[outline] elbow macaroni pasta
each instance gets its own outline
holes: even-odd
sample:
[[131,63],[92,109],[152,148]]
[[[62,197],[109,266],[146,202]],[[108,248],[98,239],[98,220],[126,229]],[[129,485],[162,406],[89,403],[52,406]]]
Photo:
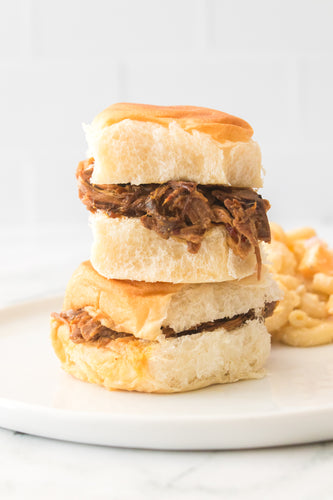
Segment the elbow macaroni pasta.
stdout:
[[271,224],[272,242],[267,248],[271,269],[284,294],[283,298],[277,306],[272,316],[266,319],[266,325],[273,338],[289,345],[307,347],[333,342],[333,253],[323,241],[319,240],[314,229],[307,227],[288,232],[284,232],[282,228],[275,224]]

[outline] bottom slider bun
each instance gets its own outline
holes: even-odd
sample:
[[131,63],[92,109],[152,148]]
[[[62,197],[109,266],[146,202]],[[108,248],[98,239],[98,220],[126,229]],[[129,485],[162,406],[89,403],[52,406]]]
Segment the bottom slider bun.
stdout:
[[109,389],[121,389],[151,392],[176,392],[190,390],[213,384],[259,377],[270,349],[270,337],[264,325],[264,318],[271,314],[280,295],[279,288],[265,269],[259,282],[255,275],[239,281],[205,284],[190,284],[152,283],[106,279],[98,274],[89,262],[84,262],[76,270],[68,284],[62,313],[53,313],[51,322],[53,347],[65,371],[81,379],[102,385]]
[[258,320],[250,321],[243,326],[229,332],[222,328],[213,331],[154,341],[150,341],[129,337],[114,339],[103,345],[96,343],[74,343],[70,337],[70,327],[56,320],[52,320],[52,340],[54,349],[62,364],[64,370],[78,379],[100,385],[110,390],[118,389],[132,391],[168,393],[193,390],[219,383],[234,382],[243,379],[260,378],[264,373],[262,368],[270,352],[270,337],[262,321]]

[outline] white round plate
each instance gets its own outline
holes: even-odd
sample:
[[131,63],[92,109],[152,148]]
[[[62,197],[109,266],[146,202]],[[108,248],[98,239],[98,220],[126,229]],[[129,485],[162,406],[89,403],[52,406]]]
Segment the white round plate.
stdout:
[[0,426],[22,432],[64,440],[113,446],[158,449],[229,449],[283,445],[333,439],[333,345],[304,349],[292,348],[284,346],[273,346],[271,358],[267,366],[268,375],[262,380],[246,381],[225,385],[218,385],[188,393],[162,395],[120,392],[109,392],[100,387],[79,381],[62,372],[49,340],[49,315],[51,311],[59,311],[61,307],[61,297],[47,299],[9,307],[0,312]]

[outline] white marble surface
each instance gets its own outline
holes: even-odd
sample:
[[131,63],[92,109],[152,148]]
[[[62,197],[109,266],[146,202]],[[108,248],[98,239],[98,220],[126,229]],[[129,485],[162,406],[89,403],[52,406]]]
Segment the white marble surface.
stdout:
[[[138,500],[163,499],[271,499],[312,499],[329,500],[333,498],[333,442],[269,449],[211,452],[172,452],[122,449],[76,444],[45,439],[0,429],[0,499],[106,499],[111,500],[134,499]],[[0,306],[28,298],[61,291],[73,267],[88,254],[87,242],[74,234],[66,235],[72,243],[63,251],[64,234],[43,234],[24,240],[26,259],[18,263],[17,256],[21,251],[22,237],[11,236],[11,244],[1,248],[0,283]]]
[[285,448],[238,451],[204,452],[173,452],[120,449],[75,444],[39,438],[0,429],[0,497],[6,499],[106,499],[110,500],[127,499],[143,500],[168,499],[186,500],[219,499],[310,499],[331,500],[333,496],[333,442]]

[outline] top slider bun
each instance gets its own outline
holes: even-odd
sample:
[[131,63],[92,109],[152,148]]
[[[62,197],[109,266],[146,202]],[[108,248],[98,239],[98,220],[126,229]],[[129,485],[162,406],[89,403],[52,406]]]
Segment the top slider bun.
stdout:
[[201,184],[221,184],[241,187],[258,188],[262,186],[262,178],[261,153],[258,144],[252,139],[253,131],[250,125],[241,119],[216,110],[191,106],[156,106],[140,104],[120,103],[110,106],[96,117],[90,125],[85,127],[90,156],[95,158],[94,170],[91,181],[95,184],[133,184],[164,183],[171,180],[182,180],[191,181]]

